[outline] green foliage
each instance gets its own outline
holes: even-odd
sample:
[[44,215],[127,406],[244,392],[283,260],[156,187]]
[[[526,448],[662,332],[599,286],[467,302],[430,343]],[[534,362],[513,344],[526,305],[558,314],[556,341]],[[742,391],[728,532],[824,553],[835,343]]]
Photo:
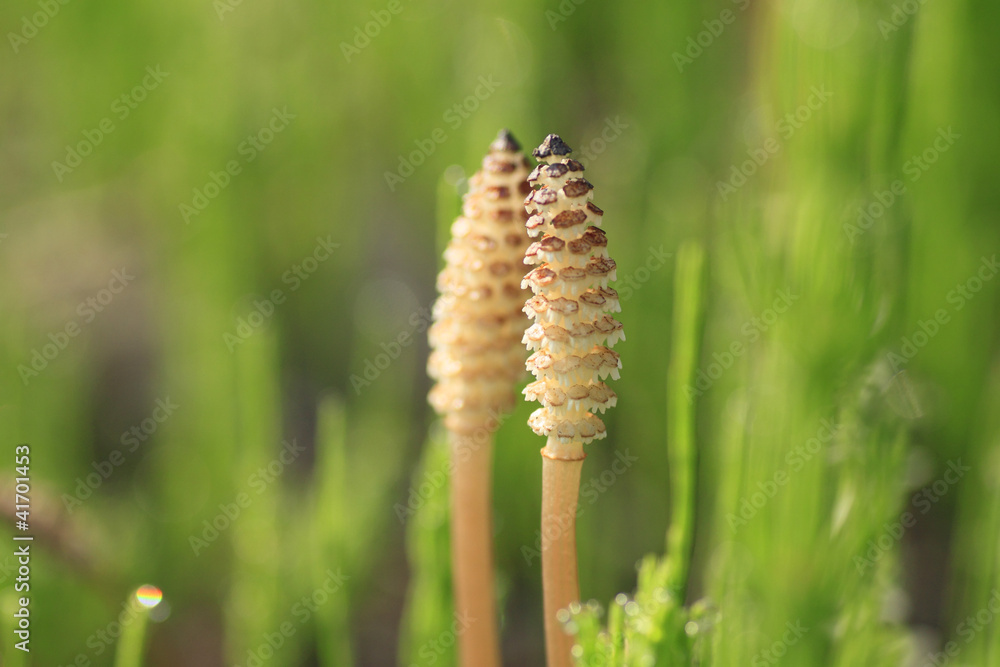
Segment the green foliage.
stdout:
[[[954,641],[958,665],[1000,662],[1000,622],[968,626],[1000,586],[998,443],[1000,283],[984,269],[1000,244],[996,163],[1000,139],[996,28],[1000,6],[968,0],[923,3],[910,15],[898,0],[669,3],[408,2],[354,55],[343,52],[388,3],[173,2],[89,3],[71,0],[15,49],[11,42],[44,8],[33,1],[0,4],[5,44],[0,54],[0,424],[5,451],[22,442],[32,445],[32,523],[37,529],[31,581],[33,650],[27,657],[11,647],[12,569],[0,553],[0,652],[6,665],[112,664],[117,642],[98,639],[121,613],[121,601],[141,582],[162,587],[171,615],[147,626],[146,665],[243,664],[287,621],[293,630],[266,665],[422,664],[419,647],[451,626],[446,530],[441,488],[412,518],[397,520],[417,470],[436,469],[445,456],[425,399],[426,316],[446,230],[464,184],[500,127],[509,127],[527,149],[558,131],[586,165],[617,264],[625,330],[618,406],[608,414],[609,439],[588,448],[578,532],[582,596],[611,602],[605,617],[587,605],[573,618],[585,663],[751,665],[771,657],[786,666],[919,663]],[[530,409],[520,404],[497,433],[495,491],[497,577],[505,583],[504,654],[509,664],[542,664],[540,569],[536,558],[541,443],[524,424]],[[258,494],[248,479],[294,438],[306,451]],[[137,278],[91,319],[78,310],[123,266]],[[27,383],[20,369],[72,321],[81,331]],[[238,148],[285,106],[296,117],[251,159]],[[131,452],[122,439],[168,397],[180,406]],[[111,106],[158,66],[170,74],[123,118]],[[254,500],[196,555],[191,544],[242,492]],[[107,117],[115,126],[69,174],[52,170]],[[241,170],[186,221],[179,204],[191,205],[234,159]],[[285,298],[247,337],[231,335],[275,289]],[[327,237],[338,246],[304,280],[294,273]],[[490,75],[501,84],[463,117],[453,115]],[[972,469],[938,495],[932,487],[959,460]],[[125,460],[97,485],[86,482],[116,450]],[[625,451],[638,460],[624,474],[601,477]],[[439,127],[447,138],[414,160],[409,157]],[[316,593],[338,567],[346,577],[336,593]],[[409,160],[414,171],[391,190],[385,180]],[[907,511],[916,522],[893,538]],[[304,596],[316,610],[295,615]],[[916,501],[930,487],[935,503]]]
[[447,473],[449,468],[450,452],[446,437],[439,431],[428,442],[419,465],[415,470],[411,483],[420,498],[419,506],[403,516],[407,526],[407,554],[414,573],[409,586],[404,627],[401,635],[399,664],[403,667],[434,664],[443,667],[455,665],[455,655],[452,649],[441,652],[435,649],[441,645],[441,635],[449,629],[454,619],[451,584],[449,514],[449,483]]
[[634,597],[618,594],[610,607],[606,629],[600,626],[601,607],[595,602],[573,609],[566,630],[577,636],[574,651],[578,664],[590,667],[601,665],[641,666],[659,664],[681,665],[706,664],[710,641],[707,634],[715,623],[709,602],[700,602],[688,610],[684,605],[693,542],[696,492],[697,452],[693,421],[695,410],[687,389],[695,380],[703,306],[702,294],[704,251],[699,244],[690,242],[680,247],[676,267],[671,359],[667,383],[669,435],[668,444],[671,479],[671,520],[666,542],[667,554],[663,557],[645,556],[638,567],[638,580]]

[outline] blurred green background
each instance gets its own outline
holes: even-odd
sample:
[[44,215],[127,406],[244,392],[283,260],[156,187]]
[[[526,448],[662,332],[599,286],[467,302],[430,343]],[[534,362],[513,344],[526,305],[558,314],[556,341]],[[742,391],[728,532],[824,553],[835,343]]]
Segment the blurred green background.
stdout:
[[[687,603],[712,611],[666,643],[697,637],[701,665],[1000,665],[1000,626],[989,603],[1000,598],[1000,320],[997,273],[1000,124],[996,3],[970,0],[675,0],[661,4],[584,1],[282,3],[263,0],[98,3],[81,0],[12,1],[0,6],[5,45],[0,48],[0,427],[5,447],[0,640],[3,665],[112,665],[130,591],[147,582],[165,592],[146,632],[145,665],[453,665],[442,437],[426,403],[425,332],[441,250],[465,186],[499,127],[509,127],[529,151],[549,132],[559,132],[586,166],[616,259],[627,339],[608,439],[589,447],[578,528],[582,596],[603,604],[636,588],[636,561],[665,551],[673,479],[696,478],[697,502]],[[541,440],[524,425],[531,406],[521,404],[498,431],[495,484],[496,556],[501,587],[505,665],[543,664],[538,527]],[[31,450],[31,654],[14,650],[13,449],[26,442]],[[695,365],[670,377],[673,409],[667,410],[669,350],[685,349],[670,328],[694,333]],[[678,406],[690,411],[698,464],[676,455]],[[674,266],[683,243],[705,250],[704,270]],[[673,294],[701,293],[682,313]],[[621,475],[611,465],[624,454],[636,459]]]

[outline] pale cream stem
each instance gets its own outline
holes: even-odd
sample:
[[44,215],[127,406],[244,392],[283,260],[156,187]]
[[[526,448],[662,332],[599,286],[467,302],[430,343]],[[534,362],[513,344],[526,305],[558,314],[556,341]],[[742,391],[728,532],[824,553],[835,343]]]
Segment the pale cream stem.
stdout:
[[571,667],[573,638],[566,634],[557,613],[579,599],[579,591],[575,527],[582,465],[585,456],[581,443],[562,443],[554,436],[550,436],[545,448],[541,450],[543,459],[542,482],[542,510],[541,514],[543,601],[547,661],[548,667]]
[[451,543],[455,608],[457,627],[461,628],[462,636],[458,638],[459,665],[463,667],[500,667],[499,633],[495,623],[497,603],[493,571],[493,537],[491,504],[493,436],[484,428],[476,431],[474,436],[451,433],[451,458],[453,465],[451,481]]

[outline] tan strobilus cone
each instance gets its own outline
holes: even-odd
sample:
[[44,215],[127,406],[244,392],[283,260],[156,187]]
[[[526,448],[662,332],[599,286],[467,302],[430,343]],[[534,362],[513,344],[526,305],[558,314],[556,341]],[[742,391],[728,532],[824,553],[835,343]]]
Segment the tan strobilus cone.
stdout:
[[523,374],[523,349],[519,343],[527,322],[521,310],[526,293],[521,286],[523,256],[528,243],[522,198],[530,189],[526,181],[529,165],[512,135],[503,129],[491,146],[480,170],[470,180],[462,215],[453,223],[451,240],[445,252],[446,265],[438,278],[439,298],[434,307],[434,322],[428,334],[432,351],[428,365],[429,375],[438,382],[428,396],[433,407],[444,416],[451,446],[451,525],[453,577],[456,613],[467,627],[458,638],[461,667],[499,667],[500,658],[492,550],[492,511],[491,504],[493,433],[515,401],[515,385]]
[[592,412],[615,406],[616,395],[602,380],[609,375],[616,380],[621,366],[619,355],[610,349],[618,340],[625,340],[621,324],[606,313],[620,311],[617,292],[607,286],[615,277],[615,262],[607,256],[607,237],[599,227],[603,213],[591,200],[593,187],[583,176],[583,165],[567,156],[572,150],[556,135],[550,134],[533,153],[540,163],[527,179],[536,188],[525,201],[528,235],[541,238],[529,246],[524,261],[537,266],[525,276],[522,286],[531,288],[535,295],[526,302],[523,311],[536,321],[524,333],[523,342],[534,352],[525,363],[536,379],[523,390],[526,397],[543,404],[528,420],[535,433],[549,437],[543,453],[542,526],[542,565],[547,663],[549,667],[572,666],[572,640],[563,630],[557,612],[579,599],[575,530],[581,468],[584,457],[583,445],[607,435],[603,421]]

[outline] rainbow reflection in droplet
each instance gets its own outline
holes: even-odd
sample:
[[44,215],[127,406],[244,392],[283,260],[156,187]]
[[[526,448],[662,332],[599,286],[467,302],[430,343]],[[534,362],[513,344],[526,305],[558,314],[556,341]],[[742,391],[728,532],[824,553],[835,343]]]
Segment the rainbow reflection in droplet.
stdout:
[[136,590],[135,594],[136,598],[141,605],[147,608],[152,608],[161,602],[163,595],[160,589],[151,585],[143,585]]

